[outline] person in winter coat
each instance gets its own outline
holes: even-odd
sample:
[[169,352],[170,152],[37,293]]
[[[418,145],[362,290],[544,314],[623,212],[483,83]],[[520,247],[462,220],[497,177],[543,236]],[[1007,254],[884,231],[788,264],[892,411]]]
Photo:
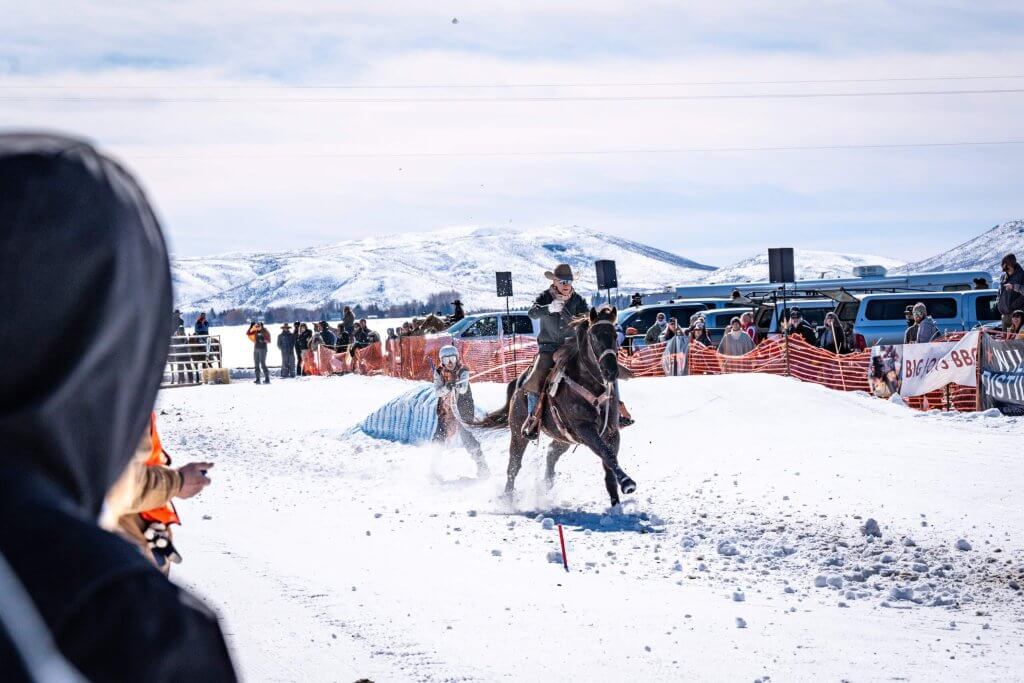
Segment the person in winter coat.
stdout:
[[703,315],[695,314],[691,319],[690,327],[686,330],[689,344],[698,343],[713,349],[713,343],[706,328],[706,321]]
[[1005,255],[1001,263],[1003,273],[1000,282],[997,304],[998,310],[1001,316],[1002,328],[1005,330],[1009,328],[1013,311],[1024,308],[1024,273],[1014,254],[1010,253]]
[[295,343],[295,337],[289,324],[285,323],[281,328],[277,341],[277,346],[281,354],[281,366],[280,377],[287,378],[295,376],[295,357],[294,353]]
[[746,354],[754,349],[754,344],[749,335],[744,332],[739,317],[733,317],[730,322],[730,326],[723,336],[718,348],[718,353],[729,356],[741,356]]
[[790,309],[789,324],[785,332],[786,336],[793,335],[798,335],[804,339],[807,343],[813,346],[818,346],[818,337],[813,327],[802,318],[802,313],[798,307],[793,307]]
[[302,376],[304,373],[302,366],[302,349],[300,348],[301,322],[299,321],[295,321],[293,327],[293,350],[295,357],[296,376]]
[[751,339],[755,346],[758,344],[759,338],[758,330],[754,322],[754,314],[748,311],[743,313],[740,317],[741,328]]
[[664,312],[657,313],[655,322],[647,329],[645,336],[645,343],[648,345],[654,344],[659,342],[667,327],[666,317]]
[[664,333],[661,338],[661,341],[667,342],[676,336],[682,334],[682,330],[679,326],[676,318],[671,318],[669,320]]
[[450,317],[451,325],[465,318],[465,314],[463,304],[460,300],[456,299],[452,304],[454,309],[452,314]]
[[573,288],[574,276],[569,264],[560,264],[552,271],[547,271],[543,274],[552,284],[538,296],[528,312],[529,318],[540,321],[540,330],[537,337],[538,353],[532,369],[525,384],[528,416],[523,425],[522,434],[531,439],[536,436],[539,426],[538,408],[541,404],[539,398],[548,374],[554,365],[554,353],[574,334],[570,324],[575,318],[588,312],[588,304]]
[[[8,360],[0,390],[0,555],[5,561],[4,604],[20,601],[18,613],[4,609],[5,628],[0,628],[0,678],[8,682],[71,680],[103,682],[188,680],[220,683],[237,680],[216,616],[200,600],[162,576],[133,545],[97,525],[106,494],[128,465],[147,426],[162,376],[173,322],[165,313],[172,305],[170,265],[159,223],[139,185],[125,169],[81,140],[45,134],[0,134],[0,207],[4,237],[0,242],[0,291],[4,291],[6,321],[49,332],[26,346],[10,326],[0,337],[0,358]],[[68,351],[68,329],[74,329],[75,348]],[[13,640],[6,628],[32,636]],[[125,348],[125,330],[132,334],[128,352]]]
[[180,523],[171,501],[175,498],[188,499],[202,491],[211,482],[206,473],[214,466],[211,462],[193,462],[176,469],[170,467],[170,457],[163,448],[156,427],[156,416],[153,412],[149,425],[135,451],[135,457],[106,496],[103,527],[116,532],[130,542],[165,575],[169,575],[170,563],[182,561],[172,542],[171,524]]
[[469,371],[461,363],[458,351],[455,346],[447,345],[440,349],[439,356],[440,364],[434,369],[433,382],[435,392],[438,397],[438,428],[434,438],[438,441],[444,441],[457,436],[476,462],[478,479],[489,475],[489,469],[479,442],[465,425],[475,419],[473,398],[470,386]]
[[260,384],[261,370],[264,378],[264,384],[269,384],[269,371],[267,368],[266,361],[269,343],[271,339],[271,335],[262,322],[251,323],[247,332],[247,336],[254,345],[255,384]]
[[174,309],[172,317],[173,336],[185,336],[185,325],[179,309]]
[[923,302],[919,302],[913,305],[913,313],[915,325],[908,329],[905,343],[927,343],[932,341],[941,334],[931,317],[927,313],[927,307]]
[[320,332],[322,341],[324,345],[336,351],[337,349],[337,338],[333,330],[326,321],[320,321]]
[[299,357],[299,375],[303,377],[306,373],[302,356],[309,350],[309,345],[312,341],[313,333],[309,331],[309,327],[304,323],[300,323],[295,338],[295,351]]
[[824,321],[824,327],[820,339],[819,346],[823,349],[839,355],[848,354],[850,350],[845,329],[835,313],[830,311],[826,315]]
[[353,311],[349,306],[345,306],[343,310],[343,320],[342,322],[344,329],[349,333],[350,337],[354,331],[355,323],[355,317]]
[[209,336],[209,324],[207,320],[205,312],[199,314],[194,326],[194,334],[197,336]]

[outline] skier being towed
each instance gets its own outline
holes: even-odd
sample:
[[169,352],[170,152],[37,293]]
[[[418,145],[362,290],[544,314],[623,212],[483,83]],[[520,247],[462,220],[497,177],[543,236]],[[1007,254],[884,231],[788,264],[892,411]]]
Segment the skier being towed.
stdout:
[[[589,307],[583,298],[574,290],[572,268],[567,264],[560,264],[553,270],[543,273],[552,285],[538,296],[528,313],[529,317],[540,321],[540,330],[537,338],[538,346],[538,355],[526,382],[528,416],[522,427],[522,435],[531,440],[537,436],[540,423],[540,395],[544,388],[545,380],[554,366],[554,353],[568,341],[576,336],[570,325],[575,318],[588,313]],[[620,400],[620,425],[627,426],[634,422]]]
[[489,470],[479,442],[467,428],[465,423],[474,421],[474,403],[469,381],[469,371],[462,365],[457,348],[451,345],[446,345],[439,350],[440,365],[434,370],[434,388],[438,398],[438,425],[434,440],[445,441],[458,435],[463,445],[473,458],[477,466],[477,477],[482,478],[489,476]]

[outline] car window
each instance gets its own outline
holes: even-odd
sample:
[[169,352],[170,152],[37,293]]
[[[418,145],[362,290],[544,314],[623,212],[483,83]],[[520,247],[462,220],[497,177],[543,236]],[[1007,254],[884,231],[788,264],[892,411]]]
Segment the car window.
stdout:
[[507,335],[514,334],[533,334],[533,327],[531,319],[525,315],[512,315],[511,317],[507,316],[502,316],[502,326],[503,334]]
[[448,328],[448,333],[455,333],[460,332],[474,322],[474,318],[464,318],[458,321]]
[[997,307],[998,300],[996,295],[985,295],[977,297],[975,304],[976,308],[976,317],[978,321],[985,322],[1000,320],[1001,317]]
[[668,318],[676,318],[679,325],[685,328],[689,326],[690,317],[697,312],[707,310],[706,306],[701,303],[696,305],[680,306],[675,306],[669,309],[666,314]]
[[811,308],[801,307],[801,313],[804,320],[810,325],[814,327],[820,327],[824,325],[824,319],[826,314],[834,309],[830,307],[826,308]]
[[487,316],[481,318],[467,328],[462,334],[462,338],[473,337],[488,337],[497,335],[497,318],[494,316]]
[[899,297],[895,298],[875,299],[868,301],[865,316],[867,320],[885,321],[892,320],[905,320],[905,312],[906,308],[922,301],[928,308],[928,315],[936,319],[943,319],[956,318],[958,309],[956,298]]

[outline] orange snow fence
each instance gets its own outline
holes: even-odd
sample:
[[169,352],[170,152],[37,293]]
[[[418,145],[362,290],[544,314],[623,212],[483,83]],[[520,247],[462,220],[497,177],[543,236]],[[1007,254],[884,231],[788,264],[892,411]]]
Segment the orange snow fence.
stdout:
[[[666,353],[666,343],[619,349],[618,360],[635,377],[657,377],[669,375],[712,375],[746,373],[762,373],[791,377],[841,391],[870,391],[868,373],[871,362],[871,350],[840,355],[812,346],[799,337],[776,337],[763,341],[744,356],[727,356],[699,343],[692,344],[686,353]],[[506,382],[513,380],[530,367],[538,351],[535,339],[528,337],[454,341],[444,334],[427,337],[404,337],[370,345],[353,352],[337,352],[322,346],[317,353],[304,353],[303,364],[308,374],[330,375],[350,372],[365,375],[382,375],[410,380],[429,381],[436,366],[440,347],[455,343],[473,381]],[[905,397],[904,402],[912,408],[966,411],[976,410],[977,388],[951,384],[922,396]],[[941,340],[954,341],[964,333],[954,333]]]

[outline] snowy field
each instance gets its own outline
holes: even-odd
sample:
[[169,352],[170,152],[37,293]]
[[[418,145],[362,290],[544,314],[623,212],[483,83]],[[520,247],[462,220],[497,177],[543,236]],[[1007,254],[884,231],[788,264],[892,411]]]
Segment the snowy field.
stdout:
[[[177,537],[185,561],[173,574],[219,609],[236,660],[249,681],[351,681],[364,676],[378,681],[1017,680],[1024,669],[1024,611],[1018,586],[1024,553],[1020,420],[980,415],[922,414],[885,402],[769,375],[635,379],[621,389],[639,423],[624,432],[620,462],[640,486],[619,511],[609,511],[597,457],[581,449],[562,458],[553,491],[541,485],[542,452],[531,446],[512,502],[502,497],[508,433],[489,433],[483,444],[494,475],[480,482],[465,451],[395,445],[348,432],[367,412],[417,385],[396,379],[351,376],[175,389],[160,396],[161,434],[176,462],[214,460],[213,487],[178,506],[185,523]],[[565,526],[570,572],[554,561],[559,537],[547,518]],[[494,408],[504,395],[500,384],[474,387],[478,402]],[[865,536],[862,526],[877,519],[881,537]]]

